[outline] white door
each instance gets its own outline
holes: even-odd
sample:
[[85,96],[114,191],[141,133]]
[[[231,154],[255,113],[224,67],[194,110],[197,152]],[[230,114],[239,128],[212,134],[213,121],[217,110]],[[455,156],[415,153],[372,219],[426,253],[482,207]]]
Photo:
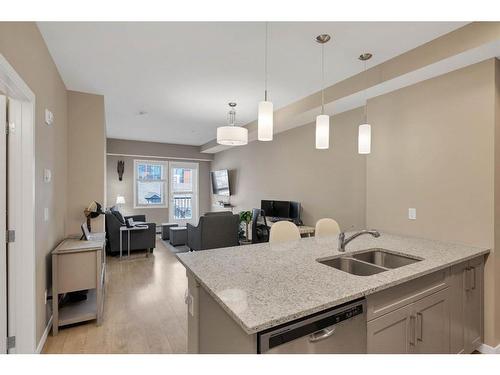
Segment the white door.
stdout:
[[5,96],[0,95],[0,354],[5,354],[7,351],[7,266],[6,268],[7,260],[6,231],[6,212],[7,199],[6,192],[6,181],[7,166],[6,162],[7,154],[6,122],[6,111],[7,105]]
[[169,192],[171,204],[169,206],[169,221],[179,223],[182,227],[188,223],[196,225],[198,218],[198,173],[199,167],[198,163],[176,162],[170,162],[169,167],[170,187]]

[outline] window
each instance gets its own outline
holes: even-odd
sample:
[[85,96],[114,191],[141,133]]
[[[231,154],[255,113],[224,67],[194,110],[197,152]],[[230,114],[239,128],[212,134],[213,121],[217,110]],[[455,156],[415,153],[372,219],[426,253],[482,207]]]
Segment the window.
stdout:
[[167,208],[166,192],[167,170],[167,162],[158,161],[134,160],[134,208],[155,207]]
[[170,192],[172,205],[170,211],[170,221],[182,223],[189,222],[197,219],[197,203],[198,195],[197,191],[198,169],[198,163],[174,162],[170,162],[170,173],[171,179],[170,184]]

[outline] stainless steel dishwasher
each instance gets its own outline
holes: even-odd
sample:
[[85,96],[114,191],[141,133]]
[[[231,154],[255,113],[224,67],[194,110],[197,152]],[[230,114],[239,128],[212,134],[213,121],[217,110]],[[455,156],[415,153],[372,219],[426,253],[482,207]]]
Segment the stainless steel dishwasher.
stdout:
[[284,353],[297,354],[319,353],[330,354],[367,353],[366,299],[359,299],[307,317],[258,333],[258,352],[272,354]]

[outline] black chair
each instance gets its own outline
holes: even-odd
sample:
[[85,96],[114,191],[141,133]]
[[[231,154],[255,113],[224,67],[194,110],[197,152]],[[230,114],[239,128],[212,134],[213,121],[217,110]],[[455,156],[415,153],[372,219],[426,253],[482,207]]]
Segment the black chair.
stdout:
[[[125,226],[125,220],[131,218],[135,221],[144,222],[146,221],[145,215],[141,215],[127,216],[123,217],[119,211],[111,209],[105,213],[105,222],[107,243],[106,244],[107,253],[114,255],[119,253],[120,249],[120,234],[122,235],[123,247],[125,253],[128,248],[128,236],[127,232],[120,232],[120,227]],[[130,251],[146,249],[152,253],[156,243],[156,223],[144,223],[148,228],[143,230],[131,231],[130,234]]]
[[[268,229],[265,213],[263,209],[254,208],[252,211],[252,244],[258,243],[267,242],[269,241],[269,227]],[[263,217],[263,223],[259,221],[259,217]]]

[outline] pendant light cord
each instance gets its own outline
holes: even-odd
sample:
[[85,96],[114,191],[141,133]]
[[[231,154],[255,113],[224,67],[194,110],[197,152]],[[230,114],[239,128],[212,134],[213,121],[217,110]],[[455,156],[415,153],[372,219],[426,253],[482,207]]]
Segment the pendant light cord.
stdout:
[[267,97],[268,79],[268,22],[266,22],[265,25],[265,70],[265,101],[267,101]]
[[324,113],[324,77],[325,73],[324,68],[324,44],[322,44],[321,47],[321,60],[322,70],[322,74],[321,78],[322,82],[321,89],[322,87],[321,94],[321,112],[322,116]]
[[364,65],[365,83],[365,87],[364,94],[365,98],[364,115],[364,122],[366,125],[367,121],[367,83],[366,73],[367,67],[367,60],[364,60]]

